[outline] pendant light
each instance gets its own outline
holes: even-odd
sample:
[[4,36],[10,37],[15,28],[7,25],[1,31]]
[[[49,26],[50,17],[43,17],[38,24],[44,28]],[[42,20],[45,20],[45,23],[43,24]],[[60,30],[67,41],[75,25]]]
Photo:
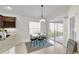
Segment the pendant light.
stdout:
[[40,22],[45,22],[45,19],[43,17],[43,5],[41,5],[41,17]]

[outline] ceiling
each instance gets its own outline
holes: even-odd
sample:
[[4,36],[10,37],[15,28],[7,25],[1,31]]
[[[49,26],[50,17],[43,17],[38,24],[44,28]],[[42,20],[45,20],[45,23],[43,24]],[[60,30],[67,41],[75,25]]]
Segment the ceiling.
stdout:
[[[3,13],[16,14],[24,15],[37,18],[41,18],[41,5],[9,5],[9,8],[10,7],[12,7],[12,10],[8,10],[4,8],[7,7],[8,5],[4,5],[0,5],[0,12]],[[69,6],[63,5],[44,5],[44,11],[43,9],[44,18],[51,17],[56,16],[54,15],[60,14],[66,12],[67,12]]]

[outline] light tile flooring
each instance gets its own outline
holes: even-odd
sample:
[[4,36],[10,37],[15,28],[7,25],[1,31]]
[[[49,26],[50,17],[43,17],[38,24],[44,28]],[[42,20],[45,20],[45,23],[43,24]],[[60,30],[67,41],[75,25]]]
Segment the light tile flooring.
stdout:
[[47,48],[42,49],[38,51],[33,52],[30,54],[65,54],[66,53],[66,49],[61,45],[57,43],[56,42],[54,46],[51,46]]
[[22,43],[21,43],[15,46],[15,50],[16,54],[27,54],[27,49],[24,42]]
[[[52,46],[38,50],[38,51],[31,52],[30,54],[65,54],[66,53],[66,49],[61,45],[57,43],[54,43],[54,46]],[[15,51],[17,55],[18,54],[27,54],[27,46],[26,48],[25,43],[21,43],[17,45],[16,45],[15,49],[17,50]]]

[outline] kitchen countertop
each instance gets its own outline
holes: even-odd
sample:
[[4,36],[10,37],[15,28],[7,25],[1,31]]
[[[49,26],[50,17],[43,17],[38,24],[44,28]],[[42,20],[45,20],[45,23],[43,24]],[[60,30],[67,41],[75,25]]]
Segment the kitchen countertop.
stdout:
[[0,53],[2,53],[8,50],[16,45],[16,34],[13,34],[11,35],[4,40],[2,41],[0,41]]

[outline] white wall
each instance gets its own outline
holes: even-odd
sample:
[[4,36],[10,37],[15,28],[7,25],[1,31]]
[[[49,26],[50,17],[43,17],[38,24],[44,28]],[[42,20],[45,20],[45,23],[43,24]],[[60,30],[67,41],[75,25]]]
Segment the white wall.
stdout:
[[75,5],[77,6],[71,6],[68,13],[69,15],[68,16],[70,17],[75,16],[75,28],[76,36],[76,40],[78,43],[78,51],[79,49],[79,6]]
[[63,18],[64,22],[64,46],[67,47],[67,43],[69,38],[69,26],[70,22],[69,24],[69,18],[67,17],[68,18]]
[[25,42],[28,41],[29,37],[29,21],[28,23],[29,18],[25,16],[21,16],[17,17],[16,23],[16,27],[17,31],[16,30],[17,34],[17,41],[21,42]]

